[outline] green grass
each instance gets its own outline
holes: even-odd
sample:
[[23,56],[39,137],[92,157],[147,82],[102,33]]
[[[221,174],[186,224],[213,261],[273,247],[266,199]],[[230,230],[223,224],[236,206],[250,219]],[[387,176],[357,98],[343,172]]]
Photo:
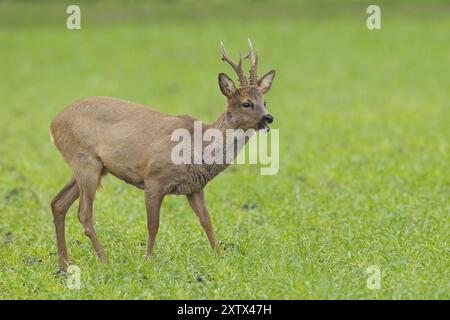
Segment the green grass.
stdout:
[[[382,2],[382,31],[369,31],[365,26],[367,2],[295,2],[251,1],[245,4],[214,2],[201,6],[192,1],[141,4],[134,2],[125,8],[117,2],[82,2],[82,31],[65,30],[65,2],[0,2],[0,242],[0,299],[32,298],[205,299],[269,298],[280,299],[449,299],[450,125],[450,26],[448,2]],[[110,95],[146,104],[168,113],[189,113],[211,123],[225,106],[216,81],[219,71],[231,74],[229,66],[220,61],[218,45],[222,39],[232,55],[244,49],[249,35],[260,52],[260,73],[275,67],[278,73],[268,97],[268,107],[275,118],[274,128],[280,128],[280,170],[276,176],[260,176],[258,166],[234,166],[219,176],[207,187],[206,196],[218,238],[229,248],[223,256],[216,258],[184,197],[167,197],[162,208],[161,224],[152,261],[145,262],[146,218],[142,192],[110,176],[97,194],[94,213],[96,229],[112,263],[101,266],[76,217],[77,204],[70,209],[66,221],[69,256],[81,269],[81,290],[70,290],[64,285],[68,275],[58,274],[53,221],[48,203],[69,178],[70,170],[49,140],[48,124],[61,109],[81,96]],[[368,290],[366,268],[378,264],[382,274],[380,290]]]

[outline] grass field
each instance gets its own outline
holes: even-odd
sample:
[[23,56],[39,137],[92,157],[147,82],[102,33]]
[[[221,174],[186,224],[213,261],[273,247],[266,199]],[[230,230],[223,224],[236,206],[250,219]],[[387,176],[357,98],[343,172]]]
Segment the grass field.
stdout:
[[[191,1],[149,2],[79,2],[82,12],[82,29],[70,31],[65,28],[67,2],[0,2],[0,299],[106,299],[256,299],[450,299],[450,144],[450,6],[449,2],[416,1],[378,2],[382,11],[382,30],[366,29],[367,1],[282,2],[268,1],[202,3]],[[61,109],[78,98],[94,95],[110,95],[146,104],[170,114],[188,113],[212,123],[226,105],[217,85],[218,72],[233,73],[219,58],[219,44],[222,39],[233,56],[246,49],[246,37],[251,37],[260,54],[260,73],[277,68],[277,77],[267,98],[268,108],[275,118],[272,128],[280,129],[280,170],[276,176],[260,176],[258,166],[244,165],[231,167],[208,185],[206,196],[218,237],[228,249],[220,258],[214,255],[201,228],[184,197],[166,197],[162,210],[161,224],[152,261],[145,261],[146,217],[142,192],[109,176],[97,194],[94,212],[96,229],[112,263],[100,265],[76,217],[77,204],[71,207],[66,220],[69,257],[81,270],[81,289],[72,291],[65,286],[67,275],[58,272],[53,218],[48,203],[69,178],[70,170],[49,140],[48,124]],[[367,289],[368,266],[375,265],[381,269],[381,289]]]

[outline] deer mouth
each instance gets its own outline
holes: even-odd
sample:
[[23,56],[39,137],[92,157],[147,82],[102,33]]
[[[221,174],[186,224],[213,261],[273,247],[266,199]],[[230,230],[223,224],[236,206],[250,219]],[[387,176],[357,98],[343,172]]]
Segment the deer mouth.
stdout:
[[268,122],[264,120],[262,120],[258,122],[258,129],[260,132],[267,133],[270,131],[270,127],[268,126]]

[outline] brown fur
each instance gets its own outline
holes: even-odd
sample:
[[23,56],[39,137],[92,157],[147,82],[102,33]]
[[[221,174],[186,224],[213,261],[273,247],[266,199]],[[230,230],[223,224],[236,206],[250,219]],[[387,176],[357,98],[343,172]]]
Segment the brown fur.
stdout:
[[[109,173],[128,183],[145,190],[145,200],[147,211],[148,240],[147,257],[151,256],[159,224],[160,207],[164,197],[169,194],[179,194],[186,195],[207,235],[212,247],[217,251],[217,243],[212,226],[210,217],[204,201],[204,186],[226,168],[227,164],[197,164],[177,165],[171,162],[171,151],[176,142],[172,142],[170,138],[173,131],[178,128],[183,128],[193,131],[195,118],[188,115],[176,116],[164,114],[135,103],[111,97],[91,97],[76,101],[61,112],[52,122],[50,126],[52,140],[72,170],[72,178],[53,200],[51,204],[56,229],[59,264],[62,269],[68,266],[68,259],[64,228],[65,215],[73,202],[80,197],[78,216],[86,234],[90,238],[99,257],[103,261],[107,260],[104,250],[97,238],[92,219],[92,209],[96,191],[102,176]],[[274,79],[273,70],[261,78],[258,85],[251,86],[245,90],[238,90],[232,81],[224,74],[219,75],[220,88],[227,97],[228,104],[226,109],[213,124],[203,125],[203,129],[216,128],[225,134],[225,130],[229,128],[257,129],[262,117],[267,114],[262,95],[269,89],[262,80],[270,75],[269,83]],[[255,107],[251,109],[242,109],[241,104],[245,101],[250,101]]]

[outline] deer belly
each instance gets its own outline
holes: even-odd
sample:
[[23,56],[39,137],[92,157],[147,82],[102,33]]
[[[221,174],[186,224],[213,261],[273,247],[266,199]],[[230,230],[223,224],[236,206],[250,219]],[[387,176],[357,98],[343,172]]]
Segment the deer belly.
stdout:
[[122,180],[127,183],[135,186],[140,189],[145,189],[144,179],[143,178],[139,171],[133,168],[124,168],[122,167],[118,168],[105,166],[107,170],[107,172]]
[[198,183],[194,183],[188,182],[190,183],[183,183],[173,184],[167,187],[166,193],[168,194],[181,195],[186,195],[191,194],[199,191],[205,186]]

